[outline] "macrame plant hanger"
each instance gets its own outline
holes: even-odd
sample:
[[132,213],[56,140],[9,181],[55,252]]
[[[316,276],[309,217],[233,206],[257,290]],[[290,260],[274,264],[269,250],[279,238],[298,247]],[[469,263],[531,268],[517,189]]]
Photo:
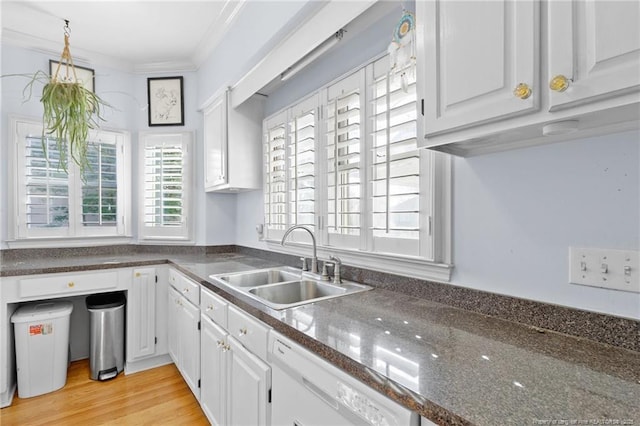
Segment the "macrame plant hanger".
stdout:
[[[69,44],[70,33],[69,20],[65,19],[64,34],[64,47],[59,61],[55,72],[51,79],[54,83],[58,81],[59,74],[61,67],[64,62],[65,69],[65,73],[64,77],[59,82],[78,82],[75,66],[74,66],[72,57],[70,53]],[[70,68],[73,76],[73,80],[71,79]]]

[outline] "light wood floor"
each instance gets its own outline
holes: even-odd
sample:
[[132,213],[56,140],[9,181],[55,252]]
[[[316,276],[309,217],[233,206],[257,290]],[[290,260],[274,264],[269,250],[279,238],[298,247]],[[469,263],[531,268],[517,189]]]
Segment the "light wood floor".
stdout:
[[93,381],[89,379],[90,373],[88,359],[71,363],[65,387],[52,393],[25,399],[14,397],[12,406],[0,410],[0,426],[19,425],[191,425],[205,425],[209,424],[194,396],[173,364],[126,376],[122,373],[115,379],[104,382]]

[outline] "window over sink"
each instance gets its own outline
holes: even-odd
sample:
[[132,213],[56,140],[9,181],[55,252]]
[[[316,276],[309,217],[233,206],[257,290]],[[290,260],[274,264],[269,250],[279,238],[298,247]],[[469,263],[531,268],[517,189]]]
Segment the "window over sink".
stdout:
[[[343,260],[355,265],[386,271],[447,281],[450,275],[450,190],[451,168],[449,156],[439,153],[418,149],[418,135],[422,135],[417,96],[415,67],[403,70],[408,78],[403,86],[400,76],[389,75],[389,56],[382,56],[321,88],[301,101],[264,119],[264,173],[265,240],[278,244],[287,228],[294,225],[305,225],[315,233],[320,252],[338,253]],[[310,243],[308,235],[294,232],[292,242],[303,245]]]

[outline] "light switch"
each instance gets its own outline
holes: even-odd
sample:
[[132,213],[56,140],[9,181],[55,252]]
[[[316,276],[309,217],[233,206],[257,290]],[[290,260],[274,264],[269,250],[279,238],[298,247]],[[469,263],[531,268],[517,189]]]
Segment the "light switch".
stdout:
[[640,252],[631,250],[618,250],[569,247],[569,283],[640,293]]

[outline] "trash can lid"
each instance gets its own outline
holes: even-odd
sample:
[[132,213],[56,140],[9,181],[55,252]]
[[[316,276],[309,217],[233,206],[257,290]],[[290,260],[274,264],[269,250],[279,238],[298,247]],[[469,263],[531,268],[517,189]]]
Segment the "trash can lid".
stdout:
[[31,303],[20,306],[11,317],[12,323],[21,323],[35,321],[58,318],[70,315],[73,309],[73,304],[69,301],[41,301],[39,302]]
[[109,293],[99,293],[87,296],[86,301],[86,305],[88,309],[105,309],[117,307],[124,305],[126,300],[123,292],[111,292]]

